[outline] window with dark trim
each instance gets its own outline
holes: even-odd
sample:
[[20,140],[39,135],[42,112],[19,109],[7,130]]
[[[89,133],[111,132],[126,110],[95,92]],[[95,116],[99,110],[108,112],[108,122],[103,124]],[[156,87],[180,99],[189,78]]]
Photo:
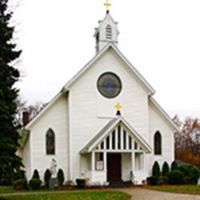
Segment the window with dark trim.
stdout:
[[51,129],[49,129],[46,134],[46,154],[49,155],[54,155],[55,153],[55,134],[53,130]]
[[122,89],[122,84],[120,78],[115,74],[111,72],[105,72],[107,73],[103,73],[98,79],[97,84],[98,92],[99,90],[100,94],[107,98],[113,98],[117,97],[120,93]]
[[102,153],[96,153],[95,156],[96,169],[97,171],[101,171],[104,170],[104,154]]
[[157,155],[161,155],[162,153],[162,137],[159,131],[157,131],[154,136],[154,154]]

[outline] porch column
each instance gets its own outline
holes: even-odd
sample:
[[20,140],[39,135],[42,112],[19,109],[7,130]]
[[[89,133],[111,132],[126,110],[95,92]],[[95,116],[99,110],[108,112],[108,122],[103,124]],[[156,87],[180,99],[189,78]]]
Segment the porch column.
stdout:
[[95,171],[95,154],[94,150],[91,154],[91,170],[92,172]]
[[104,166],[104,171],[108,172],[107,171],[107,152],[104,151],[103,156],[104,154],[103,158]]
[[132,171],[131,178],[133,180],[131,180],[134,184],[135,174],[135,151],[132,151],[131,156],[131,168],[132,166],[131,171]]
[[144,170],[145,170],[145,160],[144,155],[145,157],[144,151],[141,155],[141,169]]

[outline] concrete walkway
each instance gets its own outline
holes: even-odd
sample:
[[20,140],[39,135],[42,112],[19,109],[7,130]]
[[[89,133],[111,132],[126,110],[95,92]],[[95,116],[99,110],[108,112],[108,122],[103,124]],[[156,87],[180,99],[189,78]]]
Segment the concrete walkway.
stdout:
[[151,190],[139,189],[135,188],[137,189],[122,189],[121,191],[125,192],[131,195],[132,196],[131,200],[200,200],[200,195],[195,195],[179,194],[163,192],[155,191]]

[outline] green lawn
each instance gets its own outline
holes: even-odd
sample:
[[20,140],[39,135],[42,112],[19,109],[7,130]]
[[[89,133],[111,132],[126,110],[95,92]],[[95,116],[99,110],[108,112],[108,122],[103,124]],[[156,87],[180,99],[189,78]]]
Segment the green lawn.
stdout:
[[6,186],[0,186],[0,195],[3,193],[12,193],[16,191],[12,188],[14,187]]
[[[60,191],[62,192],[43,192],[45,193],[40,192],[31,194],[30,193],[18,194],[6,194],[2,196],[7,200],[129,200],[130,198],[128,194],[120,192],[112,191],[82,191],[64,192]],[[0,199],[1,200],[1,196]]]
[[147,189],[151,189],[161,191],[167,192],[180,193],[195,194],[200,194],[200,186],[192,185],[186,185],[182,186],[152,186],[147,187]]

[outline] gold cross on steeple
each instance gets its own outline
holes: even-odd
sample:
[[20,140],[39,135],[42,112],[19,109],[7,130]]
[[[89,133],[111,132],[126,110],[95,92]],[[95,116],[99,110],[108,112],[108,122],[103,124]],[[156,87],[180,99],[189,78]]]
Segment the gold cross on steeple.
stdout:
[[109,0],[105,0],[107,1],[104,3],[104,7],[105,6],[108,11],[111,6],[111,2],[110,4]]

